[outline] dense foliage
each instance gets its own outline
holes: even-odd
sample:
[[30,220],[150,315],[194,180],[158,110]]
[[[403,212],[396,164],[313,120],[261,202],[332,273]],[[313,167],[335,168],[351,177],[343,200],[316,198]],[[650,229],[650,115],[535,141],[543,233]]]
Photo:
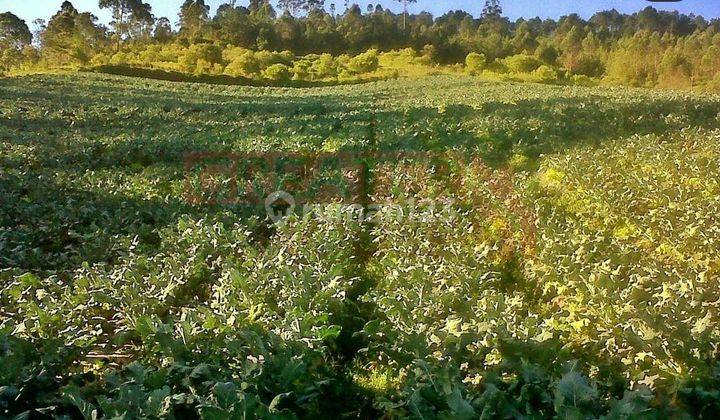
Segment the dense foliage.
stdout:
[[[483,418],[511,417],[634,418],[711,416],[720,410],[718,347],[720,253],[720,96],[626,89],[482,83],[470,76],[444,76],[312,89],[258,88],[174,83],[92,74],[8,78],[0,80],[0,364],[0,416],[45,414],[96,417],[290,418],[316,416]],[[202,205],[185,200],[184,155],[198,151],[345,151],[432,151],[443,167],[404,160],[376,162],[370,168],[373,199],[455,201],[449,214],[409,220],[381,216],[372,224],[324,216],[329,207],[273,225],[263,211],[244,206]]]
[[[115,64],[202,74],[226,74],[277,81],[285,79],[314,80],[308,73],[308,67],[330,67],[324,79],[352,79],[375,70],[372,61],[363,63],[351,58],[372,50],[384,52],[412,49],[428,68],[467,63],[469,73],[493,76],[511,74],[513,79],[552,83],[560,81],[581,85],[592,84],[592,79],[602,79],[609,83],[633,86],[719,90],[720,84],[720,19],[709,21],[699,16],[657,11],[652,6],[631,15],[623,15],[614,10],[599,12],[586,21],[574,13],[556,20],[522,19],[512,22],[503,17],[500,2],[488,1],[482,16],[474,17],[464,11],[454,11],[435,18],[427,12],[395,14],[379,5],[362,10],[358,5],[348,5],[343,12],[316,0],[280,1],[275,7],[266,0],[252,0],[245,7],[234,2],[220,5],[213,15],[203,0],[184,1],[179,14],[179,29],[175,31],[166,17],[155,18],[149,5],[139,0],[101,0],[98,5],[113,12],[110,28],[100,25],[94,16],[79,11],[67,0],[49,22],[36,22],[36,45],[30,45],[28,25],[7,12],[0,17],[0,73],[18,73],[55,68]],[[401,65],[387,67],[401,75],[413,75],[414,69]],[[263,63],[272,50],[284,56],[283,62]]]

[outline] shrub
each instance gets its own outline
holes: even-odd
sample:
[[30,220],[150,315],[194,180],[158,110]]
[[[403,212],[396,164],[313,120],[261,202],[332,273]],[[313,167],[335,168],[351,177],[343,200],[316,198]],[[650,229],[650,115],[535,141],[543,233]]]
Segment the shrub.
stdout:
[[429,44],[424,46],[422,50],[420,59],[421,63],[427,65],[431,65],[438,62],[439,53],[437,48],[433,44]]
[[138,52],[138,58],[144,65],[148,66],[152,66],[155,62],[160,61],[159,58],[161,54],[162,50],[162,46],[158,45],[147,45],[144,50]]
[[503,62],[511,72],[516,73],[528,73],[532,72],[541,66],[542,62],[533,56],[525,54],[520,54],[513,56],[509,57],[503,60]]
[[537,80],[543,83],[552,83],[558,81],[558,72],[554,69],[546,65],[542,65],[533,72],[533,76],[537,77]]
[[573,85],[582,86],[586,86],[590,87],[595,86],[598,84],[597,80],[587,76],[583,75],[574,75],[571,77],[571,81]]
[[91,61],[91,65],[96,66],[98,66],[110,64],[111,57],[106,54],[101,53],[94,56]]
[[308,58],[304,58],[294,62],[292,70],[293,76],[293,80],[310,80],[311,76],[310,69],[312,65],[312,61],[307,59]]
[[553,46],[549,45],[541,45],[536,49],[535,55],[538,59],[548,65],[556,65],[559,54],[557,50]]
[[252,52],[251,50],[241,47],[230,47],[223,50],[222,55],[223,60],[229,63],[240,57]]
[[284,64],[273,64],[267,68],[262,72],[262,76],[266,79],[274,81],[286,81],[290,80],[291,76],[291,71],[290,67]]
[[340,69],[349,69],[350,62],[354,58],[348,54],[342,54],[336,57],[336,62]]
[[[212,64],[218,64],[222,63],[222,51],[218,46],[207,44],[191,44],[188,48],[183,50],[179,56],[178,61],[183,71],[196,73],[198,69],[198,61],[202,59],[205,62]],[[207,68],[207,65],[201,64],[200,68]]]
[[574,65],[570,70],[571,70],[573,74],[578,74],[592,77],[596,77],[600,76],[604,73],[605,69],[604,64],[600,58],[594,55],[583,54],[579,57]]
[[693,83],[692,79],[693,67],[689,59],[682,53],[674,51],[668,51],[665,54],[660,65],[659,84],[666,87],[675,88],[687,88],[691,87]]
[[484,54],[472,52],[472,53],[468,54],[466,58],[466,65],[471,74],[474,74],[482,72],[486,68],[487,64],[487,60]]
[[335,59],[329,54],[322,54],[312,63],[311,70],[311,74],[314,80],[320,79],[333,78],[337,77],[338,73],[337,63]]
[[122,64],[127,64],[130,62],[128,54],[124,52],[121,51],[116,53],[110,57],[109,64],[113,64],[117,65]]
[[397,51],[398,55],[402,57],[412,58],[416,58],[418,57],[418,53],[412,48],[405,48]]
[[223,68],[221,64],[217,63],[212,63],[202,58],[199,58],[196,64],[195,74],[199,75],[220,74],[223,73]]
[[292,65],[293,57],[291,53],[285,52],[281,53],[262,50],[254,53],[255,56],[259,64],[261,70],[265,69],[275,64],[283,64],[287,66]]
[[357,80],[357,74],[347,69],[343,68],[344,69],[341,69],[338,75],[338,80],[341,81],[346,81]]
[[368,73],[372,72],[377,70],[379,65],[379,54],[377,50],[371,49],[364,53],[356,56],[351,59],[348,64],[349,70],[357,74]]
[[260,72],[260,64],[252,51],[247,51],[233,59],[226,67],[224,73],[231,76],[254,77]]
[[508,67],[501,61],[497,61],[497,60],[488,64],[486,69],[492,72],[501,74],[509,72],[508,71]]
[[0,44],[0,74],[3,74],[23,62],[23,57],[21,52],[13,48],[5,48]]
[[712,80],[708,82],[707,86],[708,90],[718,92],[720,92],[720,73],[718,73]]

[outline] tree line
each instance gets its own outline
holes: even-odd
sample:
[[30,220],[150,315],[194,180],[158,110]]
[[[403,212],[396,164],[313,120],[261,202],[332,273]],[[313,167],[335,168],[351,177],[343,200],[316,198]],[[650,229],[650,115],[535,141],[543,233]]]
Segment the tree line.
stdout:
[[[141,0],[99,0],[99,7],[110,11],[112,18],[108,27],[99,23],[95,15],[77,10],[68,0],[47,22],[40,20],[33,21],[34,31],[12,13],[0,13],[0,71],[26,66],[78,66],[113,60],[120,62],[124,54],[139,54],[152,63],[152,53],[170,55],[179,48],[198,48],[206,53],[199,54],[213,72],[230,65],[221,52],[229,48],[239,48],[250,51],[276,51],[297,56],[312,54],[357,55],[369,50],[385,51],[412,49],[435,65],[465,63],[474,72],[534,71],[542,65],[570,76],[608,78],[623,84],[643,86],[663,85],[677,87],[720,85],[720,20],[648,8],[633,14],[622,14],[615,10],[598,12],[587,20],[576,14],[565,15],[557,20],[540,18],[511,20],[503,16],[500,0],[487,0],[480,17],[461,11],[452,11],[436,17],[427,12],[398,14],[379,5],[369,5],[365,8],[352,4],[339,11],[335,4],[326,5],[323,0],[251,0],[243,6],[233,0],[221,5],[213,14],[204,0],[185,0],[179,11],[179,24],[175,29],[168,18],[154,16],[151,6]],[[411,0],[398,0],[406,7]],[[174,60],[163,56],[155,61]]]

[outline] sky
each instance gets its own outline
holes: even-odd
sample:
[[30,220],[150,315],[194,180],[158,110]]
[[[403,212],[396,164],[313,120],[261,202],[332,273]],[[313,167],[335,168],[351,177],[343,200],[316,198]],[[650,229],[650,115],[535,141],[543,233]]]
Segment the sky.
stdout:
[[[624,13],[632,13],[651,5],[657,9],[674,10],[687,14],[691,13],[709,18],[720,18],[720,0],[685,0],[673,3],[652,3],[646,0],[500,0],[504,10],[504,15],[514,20],[520,17],[531,18],[537,16],[544,18],[555,18],[572,13],[577,13],[588,19],[595,11],[614,9]],[[0,12],[10,11],[24,20],[30,27],[32,21],[38,18],[46,20],[58,10],[63,0],[0,0]],[[408,7],[411,12],[426,10],[437,16],[451,10],[465,10],[476,16],[480,15],[484,1],[480,0],[420,0]],[[172,22],[176,22],[179,8],[184,0],[144,0],[150,3],[155,17],[168,17]],[[89,11],[99,17],[101,22],[108,23],[110,19],[109,11],[97,8],[98,0],[70,0],[79,11]],[[402,5],[395,0],[353,1],[349,3],[359,3],[364,10],[367,3],[378,4],[398,12],[402,10]],[[229,2],[227,0],[205,0],[211,7],[211,13],[214,13],[218,5]],[[345,0],[326,0],[326,7],[335,2],[338,11],[342,10]],[[237,5],[247,5],[248,0],[237,0]]]

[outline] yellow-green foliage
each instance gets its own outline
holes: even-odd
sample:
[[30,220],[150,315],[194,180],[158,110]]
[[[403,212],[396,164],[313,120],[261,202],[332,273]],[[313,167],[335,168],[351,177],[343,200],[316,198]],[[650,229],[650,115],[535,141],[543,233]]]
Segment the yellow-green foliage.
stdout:
[[268,67],[262,71],[262,76],[268,80],[277,81],[288,81],[291,77],[291,69],[286,64],[273,64]]
[[337,77],[339,70],[339,64],[333,56],[329,54],[322,54],[318,56],[314,56],[310,69],[311,78],[314,80],[322,80]]
[[[356,56],[345,55],[338,57],[326,54],[297,57],[290,52],[254,51],[240,47],[228,47],[223,49],[213,44],[191,44],[187,46],[176,43],[159,45],[151,44],[121,51],[111,55],[99,54],[94,57],[91,64],[97,66],[109,64],[135,66],[188,73],[199,75],[207,74],[212,75],[222,74],[230,76],[254,79],[268,79],[279,81],[291,79],[301,81],[350,80],[377,72],[380,66],[380,53],[376,50],[370,50]],[[291,75],[286,78],[287,69]]]
[[373,49],[349,59],[346,66],[351,71],[357,74],[369,73],[373,72],[377,70],[379,65],[379,52],[375,49]]
[[237,54],[227,55],[225,59],[228,63],[225,68],[224,73],[231,76],[239,76],[252,78],[257,76],[261,69],[260,64],[252,51],[246,50],[243,49],[243,53]]
[[537,78],[539,82],[544,83],[549,83],[556,82],[559,76],[557,70],[554,69],[546,65],[542,65],[535,70],[531,73]]
[[380,54],[379,60],[380,68],[387,73],[394,74],[401,76],[412,77],[418,77],[441,73],[441,72],[448,73],[448,69],[435,66],[428,64],[429,61],[427,56],[421,55],[413,49],[407,47],[407,49],[392,51]]
[[542,65],[542,62],[535,57],[530,55],[524,54],[518,54],[504,59],[503,64],[507,67],[510,72],[517,73],[528,73],[532,72],[537,69]]
[[472,52],[467,55],[466,60],[466,66],[468,70],[471,74],[477,74],[481,72],[486,68],[487,64],[487,59],[483,54],[479,53]]

